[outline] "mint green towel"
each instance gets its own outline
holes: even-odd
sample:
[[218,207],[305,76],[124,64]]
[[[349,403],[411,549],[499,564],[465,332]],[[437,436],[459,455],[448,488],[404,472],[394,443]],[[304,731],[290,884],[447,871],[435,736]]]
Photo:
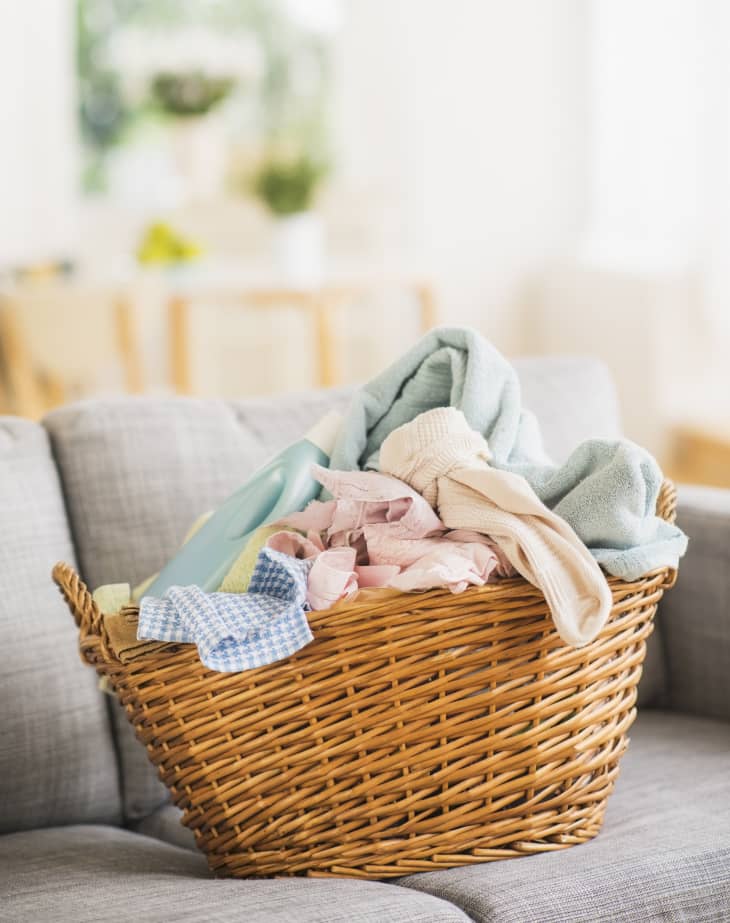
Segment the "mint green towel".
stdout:
[[330,469],[378,468],[378,451],[387,434],[425,411],[442,405],[460,408],[471,426],[486,438],[496,467],[524,475],[542,501],[570,524],[607,572],[631,581],[660,566],[676,567],[688,541],[682,530],[658,518],[654,512],[663,477],[657,462],[648,452],[630,441],[590,440],[580,445],[562,466],[555,466],[546,455],[536,418],[522,407],[519,379],[511,364],[473,329],[442,327],[428,332],[410,351],[356,393],[344,421],[330,461]]

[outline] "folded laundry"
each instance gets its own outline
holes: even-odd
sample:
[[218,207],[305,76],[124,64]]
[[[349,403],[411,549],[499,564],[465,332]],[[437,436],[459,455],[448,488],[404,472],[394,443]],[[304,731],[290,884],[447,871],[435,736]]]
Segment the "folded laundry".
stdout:
[[164,646],[155,641],[141,641],[137,639],[137,622],[136,611],[133,616],[128,608],[131,601],[130,584],[119,584],[102,585],[91,595],[101,613],[111,649],[120,661],[126,664],[144,654],[152,653]]
[[661,470],[649,453],[629,441],[589,440],[578,447],[561,467],[551,463],[543,448],[539,428],[533,415],[522,408],[519,380],[515,371],[505,358],[473,329],[443,327],[429,332],[408,352],[354,395],[330,459],[331,469],[380,468],[378,457],[383,441],[394,430],[432,408],[452,406],[462,411],[471,428],[485,437],[491,451],[493,467],[524,476],[542,502],[569,523],[608,572],[631,581],[658,567],[676,567],[687,546],[683,531],[654,515],[662,478]]
[[196,586],[171,587],[162,598],[146,597],[141,600],[137,633],[138,639],[196,644],[202,663],[213,670],[224,672],[239,671],[269,664],[292,655],[313,640],[305,613],[308,574],[313,561],[297,558],[265,547],[260,550],[247,593],[206,593]]
[[111,649],[123,664],[129,663],[144,655],[158,653],[166,647],[165,642],[142,640],[137,639],[138,617],[138,611],[136,607],[123,607],[118,613],[106,616],[104,622]]
[[516,570],[543,591],[559,634],[566,643],[578,647],[594,639],[604,625],[612,606],[612,595],[598,564],[569,525],[544,506],[523,476],[491,467],[489,447],[483,437],[471,429],[463,413],[453,408],[438,408],[426,412],[390,433],[381,446],[380,461],[382,469],[406,481],[435,506],[445,525],[457,529],[474,529],[487,534],[498,544]]

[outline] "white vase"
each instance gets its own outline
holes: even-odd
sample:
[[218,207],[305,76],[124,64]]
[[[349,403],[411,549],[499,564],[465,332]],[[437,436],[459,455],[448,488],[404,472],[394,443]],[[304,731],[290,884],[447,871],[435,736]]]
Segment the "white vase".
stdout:
[[286,283],[300,285],[314,285],[321,281],[324,269],[324,228],[321,216],[313,212],[303,212],[276,219],[273,230],[273,257],[275,273]]

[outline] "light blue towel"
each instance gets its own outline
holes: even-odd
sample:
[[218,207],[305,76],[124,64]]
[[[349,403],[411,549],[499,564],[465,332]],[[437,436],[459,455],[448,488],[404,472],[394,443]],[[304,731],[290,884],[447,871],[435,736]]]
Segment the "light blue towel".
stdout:
[[506,359],[473,329],[444,327],[430,331],[405,355],[355,394],[330,460],[330,469],[378,468],[378,450],[388,433],[431,408],[451,405],[461,410],[472,427],[486,438],[496,467],[522,474],[547,506],[567,521],[607,572],[631,581],[658,567],[676,567],[688,543],[683,531],[657,517],[654,512],[663,477],[658,464],[648,452],[630,441],[589,440],[578,447],[562,467],[554,465],[545,453],[536,417],[522,408],[520,385],[516,372]]

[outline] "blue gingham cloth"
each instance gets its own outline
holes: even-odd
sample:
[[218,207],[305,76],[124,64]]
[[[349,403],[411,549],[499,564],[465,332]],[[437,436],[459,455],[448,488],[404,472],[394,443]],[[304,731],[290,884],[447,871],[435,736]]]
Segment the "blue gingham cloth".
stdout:
[[235,672],[266,665],[290,656],[313,640],[306,616],[307,579],[313,560],[302,560],[264,547],[259,553],[248,591],[240,594],[220,593],[205,593],[198,586],[171,587],[162,598],[146,597],[141,600],[137,635],[138,639],[197,644],[200,660],[210,669],[222,672]]

